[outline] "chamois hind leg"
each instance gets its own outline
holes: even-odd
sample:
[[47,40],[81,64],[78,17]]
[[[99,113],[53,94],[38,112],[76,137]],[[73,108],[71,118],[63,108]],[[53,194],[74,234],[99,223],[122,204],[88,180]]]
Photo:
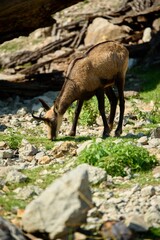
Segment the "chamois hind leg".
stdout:
[[118,80],[116,82],[117,87],[118,91],[119,99],[119,105],[120,109],[119,120],[117,128],[115,132],[115,136],[120,136],[122,132],[122,127],[124,114],[125,106],[124,91],[124,86],[125,78],[121,76],[120,76]]
[[110,130],[111,131],[113,127],[113,124],[115,116],[117,104],[118,100],[116,95],[113,89],[111,88],[113,87],[107,87],[105,90],[105,92],[109,100],[110,104],[110,112],[108,120],[108,123]]
[[109,136],[109,131],[110,133],[109,127],[107,121],[107,119],[105,114],[105,110],[104,95],[104,90],[102,89],[100,89],[96,91],[96,95],[98,102],[98,106],[100,114],[102,118],[104,127],[103,136],[105,138]]
[[79,116],[80,113],[82,108],[83,102],[83,100],[77,100],[77,105],[75,111],[74,118],[71,130],[69,134],[71,136],[75,136],[76,134],[76,129]]

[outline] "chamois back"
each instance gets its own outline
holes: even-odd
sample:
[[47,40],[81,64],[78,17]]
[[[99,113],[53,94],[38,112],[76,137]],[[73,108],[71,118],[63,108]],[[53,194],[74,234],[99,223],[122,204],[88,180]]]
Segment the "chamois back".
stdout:
[[[67,78],[71,79],[76,82],[79,87],[87,91],[93,91],[98,88],[104,86],[106,87],[114,84],[114,79],[117,78],[117,75],[124,76],[126,72],[128,64],[128,59],[129,55],[128,51],[122,44],[115,42],[110,42],[106,41],[98,44],[92,47],[81,57],[77,58],[70,63],[67,73]],[[98,81],[101,79],[103,81]]]

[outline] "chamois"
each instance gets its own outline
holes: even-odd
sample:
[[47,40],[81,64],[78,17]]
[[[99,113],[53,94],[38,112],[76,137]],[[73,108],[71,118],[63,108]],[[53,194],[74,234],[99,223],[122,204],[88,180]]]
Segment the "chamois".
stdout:
[[[45,117],[40,116],[38,117],[32,113],[33,117],[38,120],[43,120],[47,124],[48,128],[48,138],[52,140],[56,138],[61,125],[63,116],[66,111],[73,102],[77,99],[77,106],[75,112],[75,116],[70,134],[70,136],[75,136],[78,119],[84,100],[89,100],[92,96],[96,95],[98,101],[98,105],[99,111],[103,121],[104,128],[103,133],[103,137],[107,137],[112,129],[115,116],[118,99],[119,99],[119,105],[120,109],[119,120],[115,133],[116,136],[120,136],[122,132],[122,128],[125,105],[124,95],[124,91],[125,77],[128,66],[128,62],[129,54],[127,49],[121,44],[117,42],[105,41],[96,45],[92,47],[81,57],[74,59],[70,64],[68,68],[64,84],[59,94],[51,108],[41,99],[39,99],[46,111]],[[104,94],[106,94],[109,100],[110,104],[110,112],[109,116],[108,121],[105,115]],[[118,93],[118,98],[112,88],[114,85],[117,87]]]

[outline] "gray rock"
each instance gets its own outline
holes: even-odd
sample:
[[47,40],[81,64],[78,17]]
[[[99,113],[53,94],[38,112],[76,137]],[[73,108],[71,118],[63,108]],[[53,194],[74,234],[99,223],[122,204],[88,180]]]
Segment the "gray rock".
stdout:
[[88,164],[82,164],[77,168],[82,168],[86,167],[87,171],[88,169],[89,182],[93,184],[97,184],[107,180],[107,174],[105,170],[101,168],[92,166]]
[[148,144],[148,140],[147,136],[142,136],[144,137],[139,138],[137,142],[141,144],[141,145],[145,145]]
[[155,193],[155,188],[152,186],[148,186],[143,188],[142,188],[141,192],[141,196],[144,197],[149,196],[150,197],[154,195]]
[[0,150],[0,159],[3,159],[12,158],[13,154],[13,151],[10,149],[6,149],[4,150]]
[[22,141],[22,146],[23,147],[19,148],[19,157],[22,159],[27,160],[28,155],[29,156],[33,156],[36,155],[38,151],[37,147],[36,147],[28,142],[29,141],[23,140]]
[[28,232],[34,233],[35,231],[48,233],[50,239],[55,239],[61,236],[68,234],[73,229],[75,229],[85,222],[87,213],[90,208],[91,204],[91,194],[89,186],[87,170],[84,166],[84,168],[77,168],[70,172],[64,175],[51,184],[44,192],[27,206],[22,220],[23,228]]
[[148,144],[150,145],[150,147],[154,148],[152,147],[156,147],[160,146],[160,138],[152,138],[148,140]]
[[0,218],[0,239],[3,240],[27,240],[20,229],[19,229],[8,221],[1,217]]
[[18,188],[13,191],[15,194],[16,192],[16,198],[19,199],[25,200],[29,198],[29,197],[38,196],[42,191],[42,189],[37,186],[30,185],[32,186],[27,186],[22,188]]
[[14,169],[12,170],[7,174],[6,181],[8,183],[17,183],[26,182],[28,179],[28,177],[20,172]]
[[153,208],[149,209],[148,210],[145,214],[144,217],[145,222],[148,224],[148,227],[152,227],[159,228],[160,226],[160,211],[154,208],[152,209]]
[[142,215],[134,214],[130,214],[132,215],[128,216],[125,222],[128,227],[132,230],[136,232],[146,232],[148,229],[148,227],[144,220],[143,216]]
[[155,128],[151,134],[151,138],[160,138],[160,127],[157,127],[156,130]]

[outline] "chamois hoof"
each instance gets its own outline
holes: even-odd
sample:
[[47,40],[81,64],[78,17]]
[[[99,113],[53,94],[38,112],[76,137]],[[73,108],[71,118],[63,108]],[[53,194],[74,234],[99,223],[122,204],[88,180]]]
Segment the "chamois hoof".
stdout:
[[74,131],[73,133],[72,130],[69,134],[69,136],[75,136],[76,135]]
[[104,139],[110,137],[109,133],[103,133],[102,138]]
[[120,137],[121,133],[122,135],[122,130],[117,130],[119,131],[115,131],[115,137]]

